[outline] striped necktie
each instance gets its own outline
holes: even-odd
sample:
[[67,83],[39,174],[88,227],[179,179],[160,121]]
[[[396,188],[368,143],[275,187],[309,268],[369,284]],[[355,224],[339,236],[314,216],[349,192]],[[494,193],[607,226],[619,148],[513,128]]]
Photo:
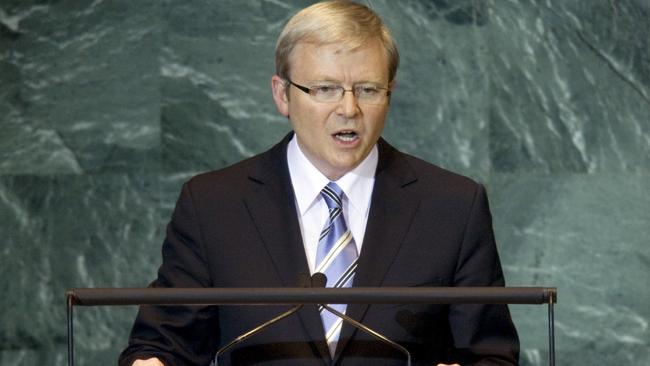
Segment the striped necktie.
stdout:
[[[317,249],[316,264],[316,272],[324,273],[327,277],[326,287],[351,287],[357,263],[358,252],[352,235],[346,224],[342,210],[342,191],[340,187],[331,181],[321,192],[329,211],[329,217],[320,235]],[[321,307],[320,312],[330,353],[334,355],[343,320]],[[346,304],[332,304],[330,306],[341,312],[345,312]]]

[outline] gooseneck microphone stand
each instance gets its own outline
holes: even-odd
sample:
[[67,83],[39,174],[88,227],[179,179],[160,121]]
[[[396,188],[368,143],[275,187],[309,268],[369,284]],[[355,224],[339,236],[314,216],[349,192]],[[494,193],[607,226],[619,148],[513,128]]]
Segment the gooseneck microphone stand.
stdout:
[[301,309],[304,305],[300,304],[293,307],[287,311],[263,323],[239,336],[224,346],[219,349],[216,353],[210,366],[218,366],[219,357],[224,353],[235,345],[242,342],[247,339],[259,333],[271,325],[295,313]]

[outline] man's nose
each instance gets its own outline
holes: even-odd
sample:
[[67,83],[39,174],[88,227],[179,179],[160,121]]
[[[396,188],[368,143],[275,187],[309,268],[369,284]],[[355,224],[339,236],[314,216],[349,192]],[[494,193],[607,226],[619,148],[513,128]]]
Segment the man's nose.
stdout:
[[346,118],[350,118],[354,117],[360,113],[359,106],[353,91],[351,90],[345,90],[342,98],[340,102],[339,101],[338,113],[346,117]]

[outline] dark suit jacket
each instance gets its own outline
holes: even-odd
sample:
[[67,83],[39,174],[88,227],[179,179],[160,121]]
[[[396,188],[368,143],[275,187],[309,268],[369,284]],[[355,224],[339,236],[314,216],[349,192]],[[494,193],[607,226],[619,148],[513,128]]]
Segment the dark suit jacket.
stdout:
[[[267,152],[224,169],[196,176],[184,185],[170,224],[163,247],[163,262],[152,287],[267,287],[296,286],[298,273],[309,273],[286,160],[286,150],[290,135]],[[380,139],[377,172],[365,237],[353,286],[504,286],[504,281],[494,239],[486,194],[483,187],[469,179],[449,172],[396,150]],[[466,365],[518,364],[518,340],[507,307],[471,305],[354,305],[348,305],[347,314],[404,346],[413,354],[413,365],[430,365],[451,360]],[[207,365],[218,348],[242,333],[287,309],[282,306],[158,307],[142,306],[135,322],[128,347],[120,357],[120,365],[129,365],[136,357],[157,356],[167,365]],[[223,365],[404,365],[404,356],[348,325],[344,325],[334,360],[329,355],[319,314],[313,305],[247,340],[223,356]]]

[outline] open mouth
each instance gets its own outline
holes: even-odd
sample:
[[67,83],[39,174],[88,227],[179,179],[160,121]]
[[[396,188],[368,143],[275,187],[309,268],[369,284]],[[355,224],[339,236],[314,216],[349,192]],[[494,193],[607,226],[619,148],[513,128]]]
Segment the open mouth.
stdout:
[[343,142],[352,142],[358,139],[358,135],[356,132],[352,131],[341,131],[339,132],[338,132],[333,135],[335,139],[336,139]]

